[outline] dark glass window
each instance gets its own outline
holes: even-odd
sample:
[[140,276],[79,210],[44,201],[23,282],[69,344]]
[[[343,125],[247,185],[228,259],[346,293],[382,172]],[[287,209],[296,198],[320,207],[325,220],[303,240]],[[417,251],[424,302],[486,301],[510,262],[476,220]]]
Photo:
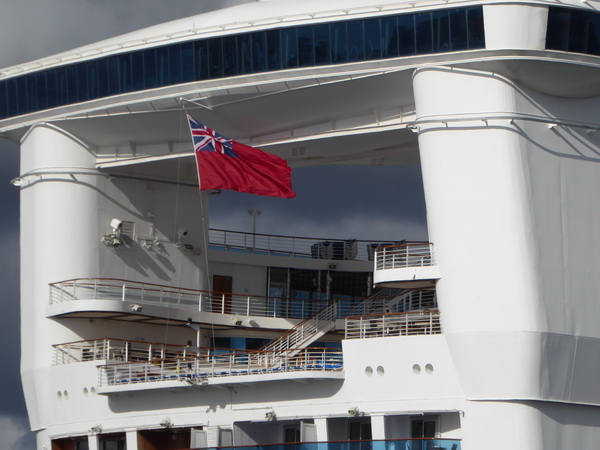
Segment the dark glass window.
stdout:
[[208,41],[209,65],[209,78],[219,78],[223,76],[222,55],[221,48],[222,50],[222,43],[220,38],[216,38]]
[[19,115],[18,105],[17,84],[17,79],[10,79],[7,83],[7,100],[8,112],[9,116]]
[[468,49],[467,32],[467,20],[466,11],[463,9],[455,9],[453,10],[449,10],[450,32],[451,39],[450,46],[450,50],[455,51],[464,50]]
[[98,61],[90,61],[87,65],[88,91],[89,99],[95,99],[100,97],[99,90],[98,65]]
[[131,54],[131,80],[132,86],[131,90],[136,91],[143,90],[145,86],[144,83],[144,60],[142,52],[136,52]]
[[347,30],[348,26],[346,22],[339,23],[335,23],[330,25],[331,35],[331,51],[332,63],[343,63],[348,61],[348,39]]
[[8,107],[7,102],[8,98],[7,93],[7,83],[5,82],[1,82],[0,80],[0,118],[4,118],[8,117]]
[[144,89],[150,89],[158,87],[157,67],[156,54],[156,49],[151,49],[143,51],[144,82],[143,80]]
[[78,101],[82,102],[90,100],[90,96],[88,80],[88,69],[89,63],[84,63],[75,66],[77,70],[76,69],[77,83],[77,91]]
[[589,18],[590,22],[589,32],[588,39],[588,53],[595,55],[600,55],[600,15],[597,14],[591,15],[591,13]]
[[51,70],[46,73],[47,100],[49,108],[57,107],[59,105],[58,101],[57,80],[57,70]]
[[178,45],[168,46],[168,56],[169,78],[169,84],[177,84],[181,83],[183,79],[182,66],[182,62],[181,47]]
[[197,41],[194,46],[195,52],[196,75],[196,79],[200,80],[209,79],[209,66],[208,45],[207,41]]
[[223,72],[224,76],[234,76],[239,73],[238,68],[237,47],[236,36],[230,36],[222,38],[222,48],[223,54],[222,58],[223,64]]
[[77,66],[68,66],[65,71],[66,75],[66,99],[64,104],[77,103],[79,100],[78,93],[78,89]]
[[264,32],[257,33],[252,33],[252,56],[253,72],[262,72],[267,70],[267,34]]
[[[200,40],[117,55],[27,75],[3,82],[0,92],[0,117],[7,117],[103,97],[193,81],[292,68],[387,58],[417,54],[484,48],[485,44],[482,6],[451,9],[429,12],[288,28]],[[550,6],[548,22],[547,48],[600,55],[600,14]]]
[[168,86],[170,78],[169,77],[168,49],[167,47],[160,47],[156,49],[157,76],[157,80],[158,86]]
[[298,57],[297,34],[297,28],[287,28],[282,30],[281,29],[282,51],[282,68],[293,68],[298,66]]
[[300,66],[310,66],[315,65],[315,44],[313,36],[313,32],[314,28],[312,26],[308,27],[302,27],[298,29],[298,41],[299,63]]
[[403,56],[415,54],[416,49],[415,46],[415,30],[414,15],[403,15],[398,18],[399,47],[399,55]]
[[119,75],[119,79],[120,93],[126,93],[132,91],[132,71],[131,54],[127,54],[123,55],[120,55],[118,60],[119,64],[118,69]]
[[546,48],[556,50],[568,51],[569,46],[570,11],[563,8],[556,8],[550,7],[547,26]]
[[365,43],[364,32],[364,22],[361,20],[357,20],[348,22],[348,61],[352,62],[355,61],[360,61],[364,60],[365,56],[364,43]]
[[282,59],[281,38],[281,34],[280,30],[271,30],[266,32],[267,42],[267,70],[271,71],[278,70],[282,68],[281,57]]
[[433,52],[433,41],[432,28],[431,13],[427,12],[428,13],[420,13],[415,15],[416,33],[416,46],[417,54],[424,54]]
[[120,84],[119,69],[119,61],[118,57],[114,56],[115,57],[110,57],[107,61],[109,80],[109,85],[110,95],[116,95],[121,93],[122,89]]
[[467,8],[468,34],[468,41],[469,49],[485,48],[485,35],[483,19],[483,10],[481,6]]
[[389,17],[381,18],[382,44],[382,57],[386,58],[391,57],[395,57],[399,55],[398,28],[398,20],[396,16]]
[[192,42],[186,42],[186,43],[178,45],[180,47],[181,55],[181,81],[179,82],[185,83],[190,82],[195,80],[194,53],[194,47]]
[[381,58],[381,35],[380,18],[375,19],[369,19],[364,21],[364,37],[365,59],[368,60],[377,59]]
[[238,62],[238,68],[240,74],[245,74],[252,73],[253,69],[252,58],[252,35],[248,34],[237,36]]
[[447,10],[440,11],[436,11],[432,13],[432,21],[434,45],[434,52],[447,52],[451,50],[450,41],[450,36],[449,15]]
[[331,64],[331,51],[330,32],[330,28],[328,24],[318,25],[314,27],[314,36],[315,58],[315,63],[318,65],[327,64]]

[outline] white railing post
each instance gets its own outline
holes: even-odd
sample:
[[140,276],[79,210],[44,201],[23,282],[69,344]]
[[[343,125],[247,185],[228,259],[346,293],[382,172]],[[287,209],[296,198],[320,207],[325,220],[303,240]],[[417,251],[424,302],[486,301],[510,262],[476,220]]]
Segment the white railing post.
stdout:
[[125,302],[126,294],[126,283],[127,282],[123,281],[122,286],[122,293],[121,297],[122,302]]

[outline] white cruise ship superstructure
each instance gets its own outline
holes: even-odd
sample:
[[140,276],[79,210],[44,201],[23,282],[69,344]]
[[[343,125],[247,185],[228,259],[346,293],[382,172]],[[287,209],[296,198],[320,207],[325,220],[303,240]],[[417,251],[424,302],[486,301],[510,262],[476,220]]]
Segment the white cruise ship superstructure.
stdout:
[[[243,447],[253,450],[503,450],[594,449],[600,441],[600,17],[598,1],[513,1],[276,0],[253,2],[163,24],[0,71],[0,133],[20,145],[21,243],[22,383],[38,450],[132,450]],[[422,174],[429,241],[416,243],[401,235],[386,241],[348,240],[348,236],[276,236],[211,228],[208,191],[200,191],[186,114],[228,137],[284,158],[292,168],[349,164],[419,165]],[[356,178],[356,191],[367,188]]]

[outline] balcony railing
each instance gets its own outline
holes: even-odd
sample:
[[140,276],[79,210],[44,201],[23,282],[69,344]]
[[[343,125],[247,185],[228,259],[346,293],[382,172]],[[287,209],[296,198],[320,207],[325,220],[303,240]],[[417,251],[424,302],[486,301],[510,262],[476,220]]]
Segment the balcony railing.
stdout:
[[[296,319],[307,319],[328,305],[328,300],[297,299],[287,298],[252,296],[229,293],[220,293],[159,285],[118,279],[74,279],[50,284],[50,304],[56,304],[67,301],[90,300],[108,300],[132,303],[141,305],[177,307],[185,310],[249,316]],[[358,309],[365,299],[338,299],[337,318],[360,314]]]
[[287,357],[284,352],[243,352],[193,356],[189,355],[163,359],[157,358],[150,361],[116,363],[99,366],[99,386],[124,385],[165,381],[180,381],[192,384],[200,384],[210,378],[236,376],[271,374],[285,372],[313,371],[325,371],[338,372],[343,370],[343,359],[341,351],[323,348],[308,348],[300,350],[292,349],[288,351],[291,356]]
[[440,314],[437,310],[430,311],[372,315],[346,318],[346,339],[359,339],[400,336],[440,334],[442,332],[439,318]]
[[435,265],[435,263],[432,243],[405,243],[400,245],[384,246],[379,248],[375,253],[375,270],[397,269],[413,267],[422,267]]
[[209,242],[212,249],[234,252],[260,254],[264,255],[296,257],[335,260],[355,260],[372,261],[375,250],[379,247],[389,245],[389,241],[346,240],[334,239],[299,237],[276,235],[258,234],[216,229],[209,229]]
[[371,440],[339,441],[300,443],[271,444],[247,446],[215,447],[204,449],[207,450],[461,450],[461,441],[457,439],[433,438],[424,438],[418,439]]
[[104,338],[102,339],[86,340],[54,345],[55,353],[54,364],[58,365],[101,360],[131,362],[151,361],[156,358],[163,359],[179,356],[188,357],[207,356],[218,350],[213,348],[193,348],[189,346],[164,344],[141,341],[114,339]]

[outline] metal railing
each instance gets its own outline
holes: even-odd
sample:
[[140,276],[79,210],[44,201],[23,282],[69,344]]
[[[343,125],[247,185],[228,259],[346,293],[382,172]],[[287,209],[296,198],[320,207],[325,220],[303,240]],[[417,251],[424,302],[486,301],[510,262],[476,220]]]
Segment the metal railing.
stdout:
[[461,450],[461,440],[457,439],[443,438],[413,438],[411,439],[366,440],[327,441],[321,442],[305,442],[239,446],[219,447],[211,447],[203,450]]
[[346,318],[346,326],[345,339],[359,339],[400,336],[442,334],[440,322],[440,313],[436,310],[424,311],[352,317]]
[[59,365],[83,362],[103,360],[131,362],[150,361],[156,358],[163,359],[180,355],[184,357],[192,355],[196,356],[200,355],[206,356],[216,349],[204,348],[194,348],[189,346],[164,344],[141,341],[103,338],[101,339],[85,340],[54,345],[54,365]]
[[293,349],[288,351],[291,356],[286,358],[285,352],[247,352],[192,356],[184,356],[163,359],[157,358],[150,361],[115,363],[98,366],[99,373],[98,386],[125,385],[152,382],[177,380],[194,384],[201,384],[205,379],[217,377],[253,375],[286,372],[311,371],[343,371],[343,359],[341,351],[323,348],[308,348],[299,350]]
[[336,303],[332,303],[317,314],[297,325],[266,345],[260,350],[268,352],[276,352],[287,351],[290,349],[297,349],[305,347],[323,334],[331,329],[335,326],[336,311],[337,307]]
[[218,229],[209,229],[209,244],[212,249],[226,251],[267,255],[336,260],[355,260],[372,261],[375,250],[382,246],[388,246],[392,243],[388,241],[358,240],[354,239],[349,240],[302,237],[248,233]]
[[[177,307],[184,310],[236,315],[293,319],[307,319],[328,306],[329,302],[324,299],[301,299],[257,296],[229,293],[221,293],[166,286],[118,279],[97,279],[74,279],[49,284],[49,299],[51,305],[67,301],[92,300],[108,300],[126,302],[141,305]],[[368,299],[349,298],[351,299],[337,299],[336,318],[342,319],[348,316],[362,314],[361,304]]]
[[417,267],[431,266],[435,265],[433,247],[433,243],[406,243],[399,245],[385,246],[381,247],[375,251],[375,270],[400,269],[400,268]]

